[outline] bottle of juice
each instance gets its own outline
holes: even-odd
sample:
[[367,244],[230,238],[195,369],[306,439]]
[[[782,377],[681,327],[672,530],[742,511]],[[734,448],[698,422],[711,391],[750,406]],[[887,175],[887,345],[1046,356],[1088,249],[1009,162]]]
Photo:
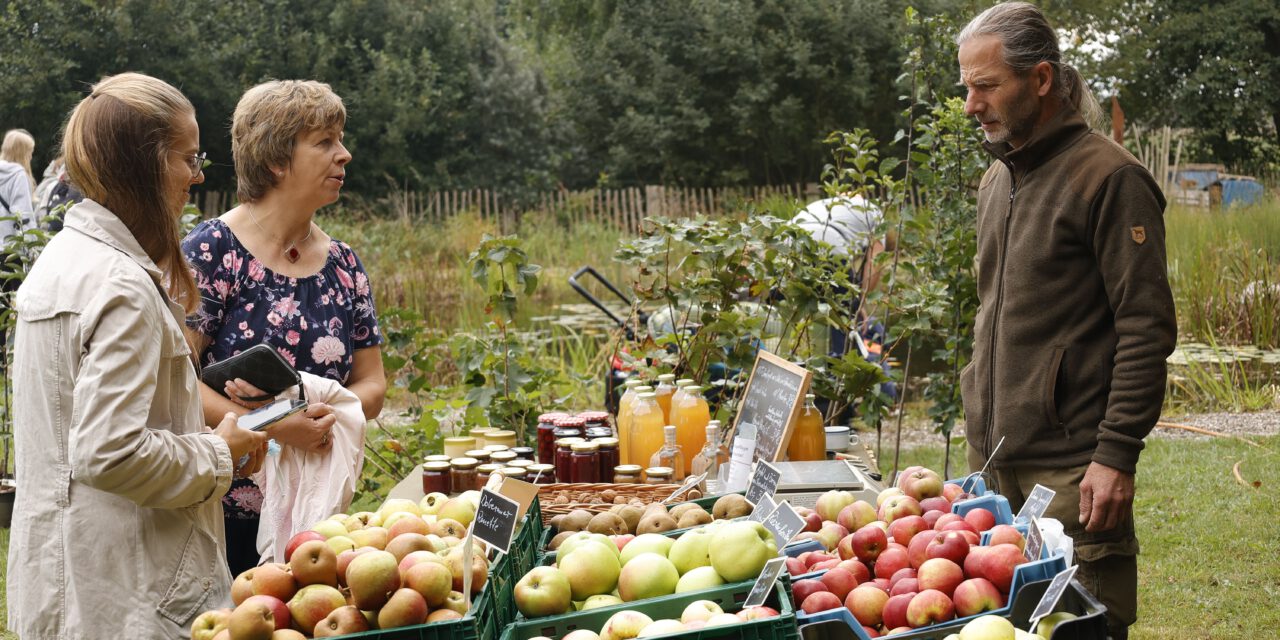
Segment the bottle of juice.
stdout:
[[629,441],[631,418],[631,409],[636,395],[635,388],[640,386],[644,383],[636,377],[628,380],[624,383],[625,390],[619,400],[616,422],[618,428],[619,446],[620,457],[625,461],[629,448]]
[[677,428],[672,425],[663,426],[664,441],[662,447],[652,455],[649,461],[649,467],[670,467],[673,471],[672,479],[677,482],[682,481],[685,476],[684,470],[687,466],[680,446],[677,442]]
[[661,407],[657,404],[654,393],[650,392],[638,392],[632,406],[632,416],[630,428],[630,451],[627,463],[647,467],[651,456],[660,449],[663,441],[663,430],[664,422]]
[[666,417],[667,423],[670,423],[672,395],[676,390],[674,374],[663,374],[658,376],[658,384],[655,389],[656,400],[661,407]]
[[[700,451],[705,443],[705,431],[710,419],[709,405],[702,395],[702,388],[693,385],[682,388],[683,395],[678,401],[673,397],[671,422],[676,427],[678,443],[684,451]],[[688,459],[684,470],[686,474],[690,471],[691,459]]]
[[715,487],[718,475],[719,465],[719,426],[715,421],[711,421],[706,428],[706,444],[699,453],[695,455],[690,465],[690,472],[694,475],[706,473],[706,478],[699,489],[706,493],[708,487]]
[[792,461],[813,461],[825,459],[825,435],[823,427],[823,417],[816,407],[814,394],[806,394],[803,408],[799,415],[787,449],[788,459]]

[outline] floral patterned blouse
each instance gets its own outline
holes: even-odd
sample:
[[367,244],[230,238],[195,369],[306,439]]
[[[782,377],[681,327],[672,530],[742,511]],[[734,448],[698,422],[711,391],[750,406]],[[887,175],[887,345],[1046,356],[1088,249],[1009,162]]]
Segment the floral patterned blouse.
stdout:
[[[203,301],[197,311],[186,319],[189,327],[210,339],[209,347],[199,356],[203,365],[213,364],[257,344],[268,344],[297,369],[347,384],[356,350],[381,344],[373,296],[363,265],[352,249],[343,242],[331,239],[327,261],[318,274],[301,278],[284,277],[269,270],[243,246],[223,220],[213,218],[198,225],[183,241],[183,250],[191,266]],[[259,517],[262,501],[261,492],[250,480],[237,480],[223,500],[226,517],[243,519]]]

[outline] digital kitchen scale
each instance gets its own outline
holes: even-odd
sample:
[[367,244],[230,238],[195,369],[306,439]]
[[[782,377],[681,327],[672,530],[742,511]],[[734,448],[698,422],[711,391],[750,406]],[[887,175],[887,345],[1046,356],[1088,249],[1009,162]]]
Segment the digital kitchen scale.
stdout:
[[853,493],[855,498],[865,500],[874,504],[877,496],[884,488],[868,468],[859,460],[849,459],[787,462],[781,461],[772,463],[781,474],[774,497],[779,502],[785,500],[795,507],[814,507],[819,496],[830,490],[843,490]]

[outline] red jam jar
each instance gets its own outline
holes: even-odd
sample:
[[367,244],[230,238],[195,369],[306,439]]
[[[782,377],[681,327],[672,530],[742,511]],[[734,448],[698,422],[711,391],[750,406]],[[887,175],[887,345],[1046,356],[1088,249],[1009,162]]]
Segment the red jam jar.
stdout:
[[610,415],[607,411],[584,411],[577,414],[577,417],[582,418],[585,422],[585,427],[588,429],[600,427],[604,427],[609,428],[612,432],[612,428],[609,421]]
[[548,464],[536,463],[527,467],[527,477],[529,481],[535,484],[554,484],[556,480],[554,465]]
[[600,470],[599,472],[600,482],[605,482],[612,477],[615,467],[620,464],[619,441],[617,438],[609,437],[590,440],[598,445],[598,453]]
[[422,484],[424,494],[437,493],[451,494],[450,468],[451,464],[446,461],[428,461],[423,464],[422,471]]
[[584,442],[583,438],[561,438],[556,441],[556,449],[554,466],[555,468],[555,474],[559,482],[572,482],[571,467],[572,445],[576,443]]
[[538,461],[547,464],[553,464],[555,451],[555,439],[554,432],[556,427],[555,420],[564,417],[569,417],[568,414],[558,412],[539,414],[537,428],[537,443]]
[[598,449],[598,444],[591,441],[583,441],[572,444],[572,450],[570,468],[571,483],[595,483],[600,482],[600,467]]
[[525,447],[514,447],[509,450],[517,454],[517,459],[522,460],[526,460],[530,462],[539,462],[535,457],[535,450],[531,447]]

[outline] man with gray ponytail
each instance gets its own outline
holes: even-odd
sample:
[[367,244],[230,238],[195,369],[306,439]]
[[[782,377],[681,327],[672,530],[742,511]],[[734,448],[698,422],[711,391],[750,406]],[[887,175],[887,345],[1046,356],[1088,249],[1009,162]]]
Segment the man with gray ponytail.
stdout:
[[1165,360],[1176,343],[1175,313],[1166,273],[1163,218],[1164,198],[1149,172],[1125,149],[1090,128],[1101,110],[1078,72],[1062,60],[1056,33],[1036,6],[1018,1],[995,5],[972,20],[958,36],[960,77],[968,92],[965,110],[977,119],[986,137],[985,147],[996,159],[981,181],[978,198],[978,291],[981,303],[976,322],[974,358],[962,374],[969,466],[980,469],[990,456],[993,479],[1017,510],[1037,483],[1057,491],[1045,516],[1059,520],[1074,541],[1079,580],[1107,606],[1111,637],[1124,638],[1137,616],[1137,543],[1132,516],[1134,478],[1143,440],[1159,418],[1166,378]]

